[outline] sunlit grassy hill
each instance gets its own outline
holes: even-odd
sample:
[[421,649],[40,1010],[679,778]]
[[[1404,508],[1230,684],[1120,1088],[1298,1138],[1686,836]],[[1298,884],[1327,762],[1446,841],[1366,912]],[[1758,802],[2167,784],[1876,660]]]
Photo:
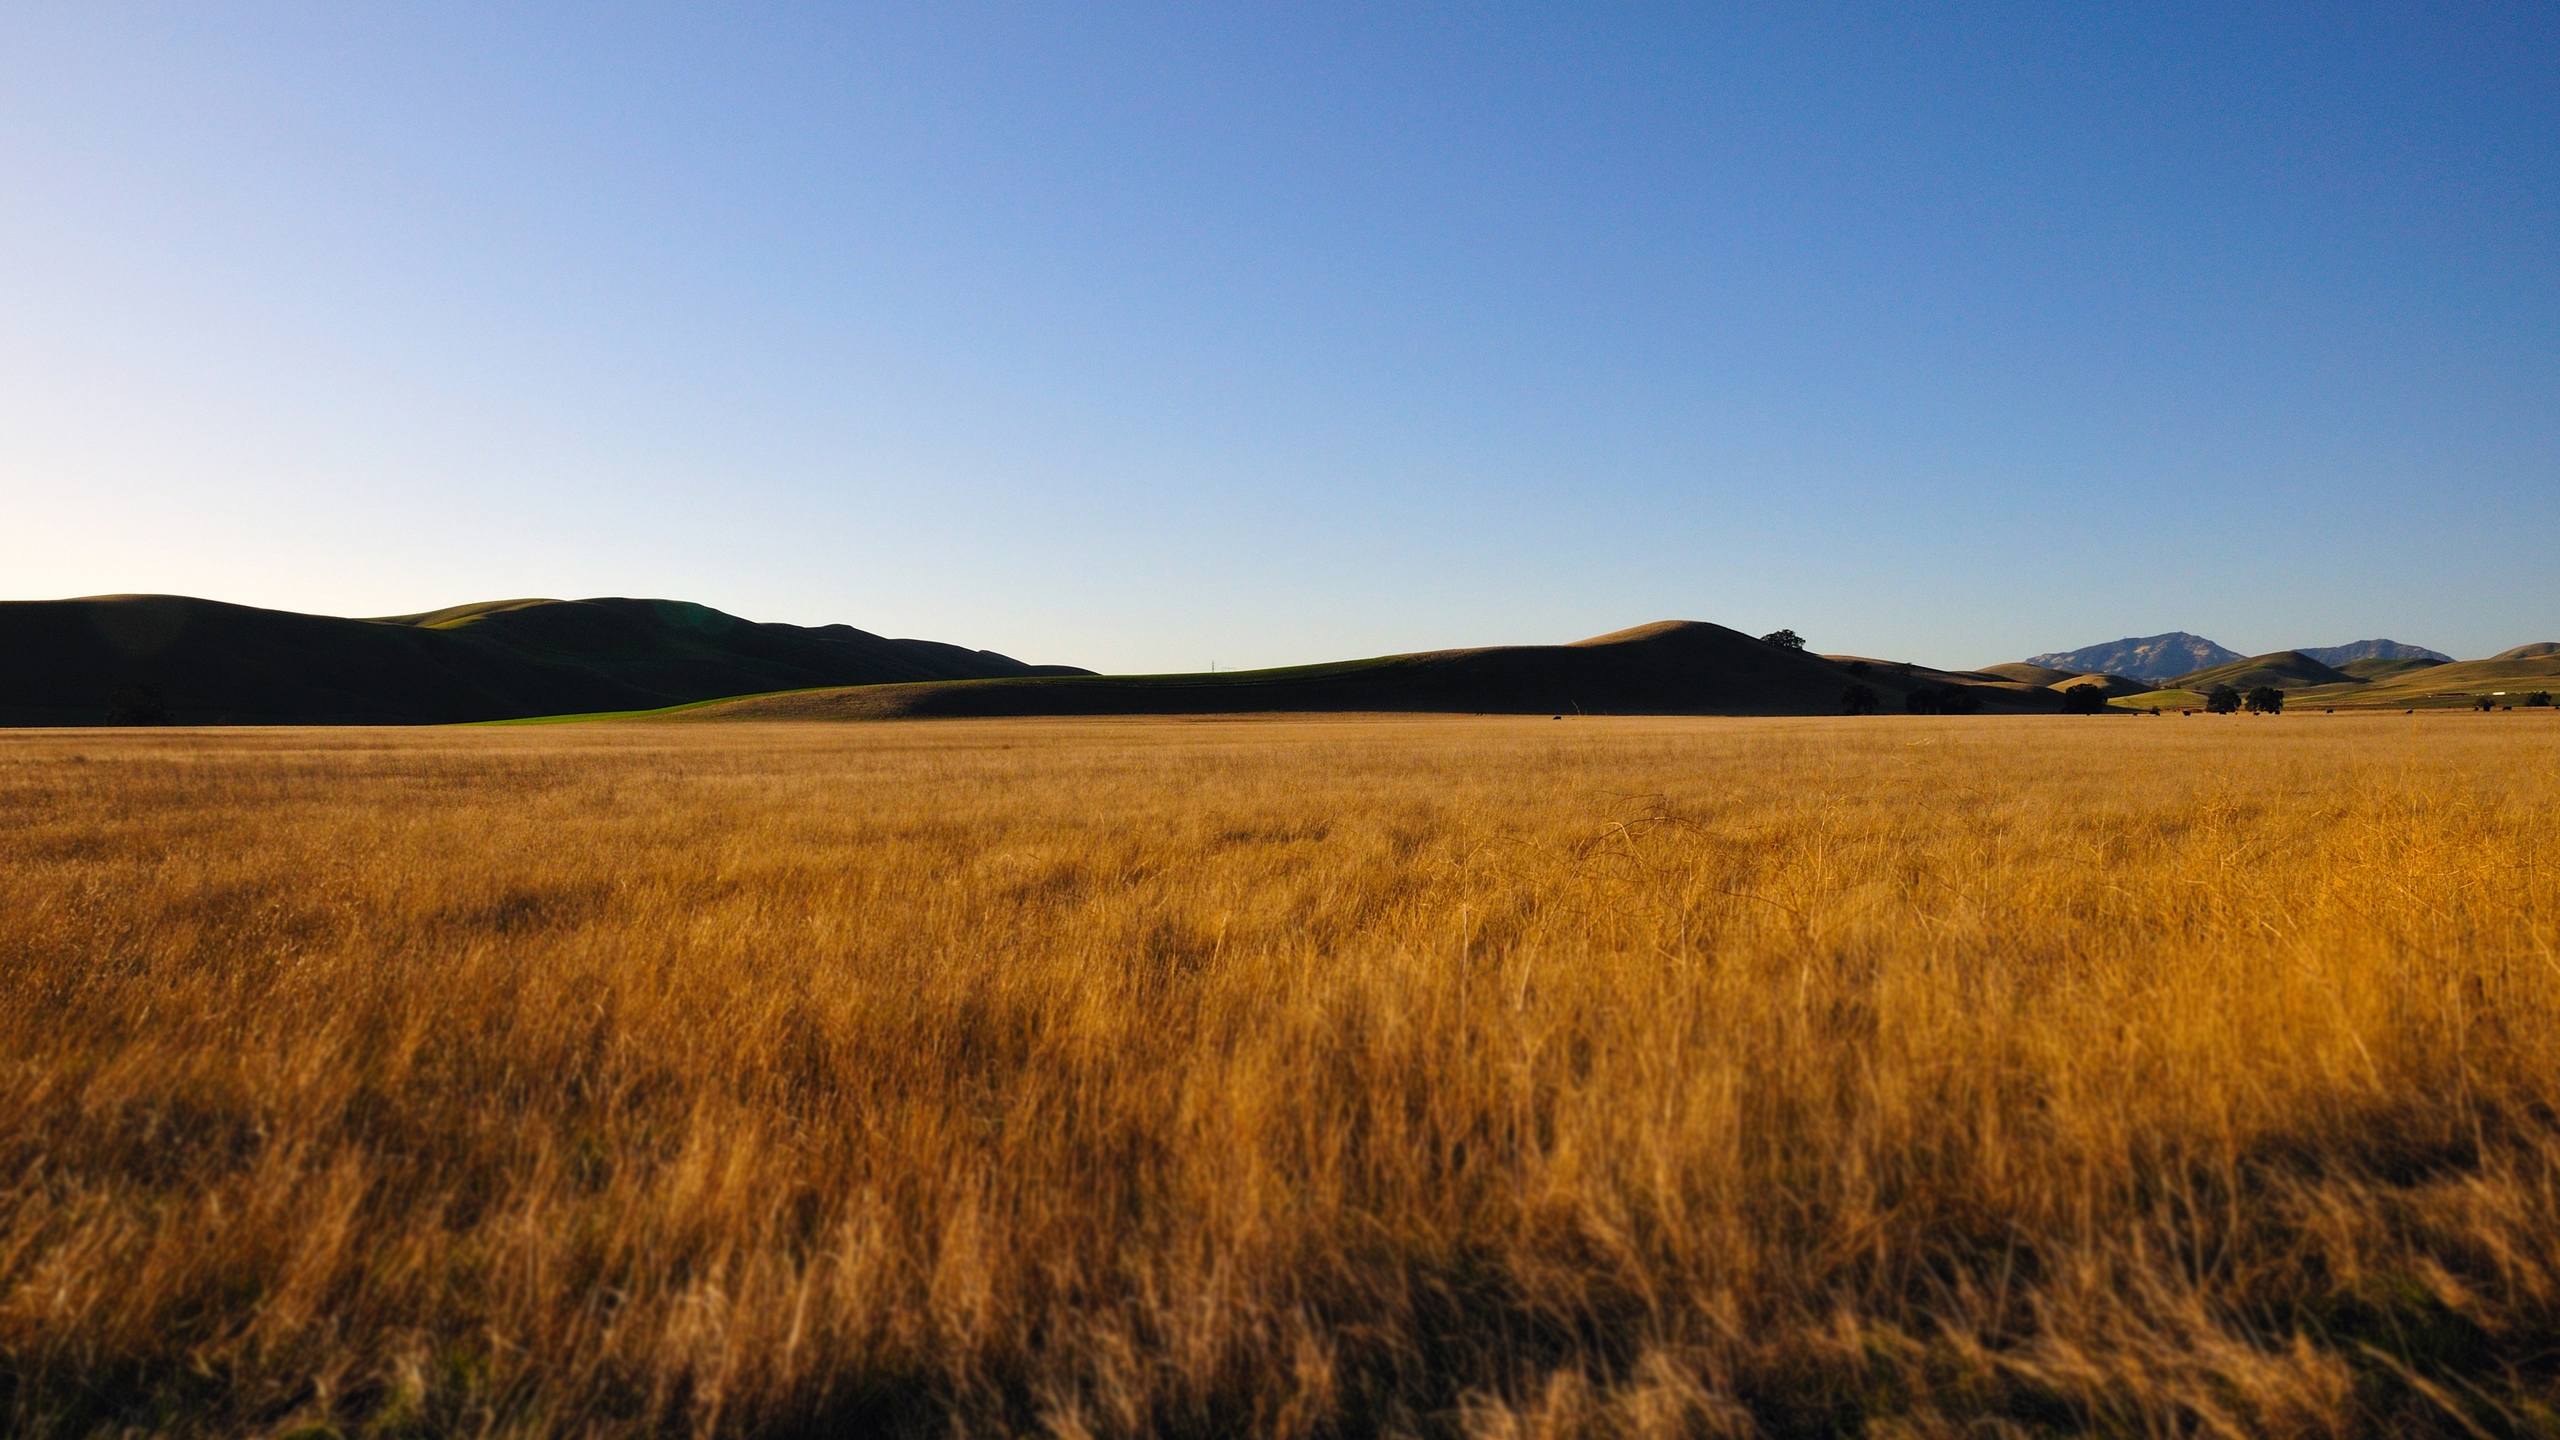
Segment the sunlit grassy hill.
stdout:
[[2560,647],[2524,646],[2487,660],[2459,661],[2387,674],[2368,681],[2308,688],[2290,694],[2289,704],[2300,707],[2379,708],[2463,708],[2486,696],[2497,704],[2523,704],[2528,696],[2543,691],[2560,692]]
[[2204,709],[2208,699],[2203,693],[2181,688],[2171,687],[2156,690],[2144,691],[2114,699],[2111,703],[2120,708],[2139,710],[2179,710]]
[[2085,686],[2095,686],[2104,691],[2111,699],[2144,693],[2151,688],[2143,682],[2123,675],[2100,673],[2088,673],[2049,683],[2045,688],[2058,692],[2065,692]]

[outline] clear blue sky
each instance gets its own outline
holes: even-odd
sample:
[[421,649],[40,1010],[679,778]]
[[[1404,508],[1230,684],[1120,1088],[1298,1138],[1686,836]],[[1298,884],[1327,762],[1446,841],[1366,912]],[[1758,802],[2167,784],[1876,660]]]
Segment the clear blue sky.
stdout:
[[1282,663],[1439,645],[1564,639],[1662,617],[1801,629],[1818,647],[1963,665],[2178,627],[2248,650],[2386,634],[2471,656],[2560,630],[2560,7],[2215,5],[1592,7],[1322,9],[124,4],[12,4],[0,40],[0,596],[167,590],[328,613],[390,613],[508,595],[663,594],[766,619],[848,623],[1118,670]]

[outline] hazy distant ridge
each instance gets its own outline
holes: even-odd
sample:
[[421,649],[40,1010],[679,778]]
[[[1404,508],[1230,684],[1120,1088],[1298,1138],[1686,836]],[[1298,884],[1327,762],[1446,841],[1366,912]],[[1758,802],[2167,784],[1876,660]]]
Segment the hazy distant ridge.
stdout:
[[[2074,673],[2112,673],[2158,683],[2230,665],[2251,657],[2191,632],[2172,632],[2153,636],[2128,638],[2073,650],[2032,656],[2025,664]],[[2367,639],[2329,646],[2303,647],[2275,653],[2297,655],[2324,666],[2339,667],[2361,661],[2451,661],[2453,657],[2432,649],[2389,639]]]
[[2368,639],[2334,646],[2297,648],[2297,653],[2333,667],[2364,660],[2426,660],[2449,662],[2455,657],[2428,648],[2387,639]]

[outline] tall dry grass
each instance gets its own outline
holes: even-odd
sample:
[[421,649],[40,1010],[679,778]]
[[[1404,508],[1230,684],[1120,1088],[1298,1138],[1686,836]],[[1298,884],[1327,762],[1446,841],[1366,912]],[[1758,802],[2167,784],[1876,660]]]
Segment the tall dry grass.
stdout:
[[1429,720],[16,735],[0,743],[0,1425],[12,1433],[1276,1433],[2385,1433],[2552,1432],[2560,1399],[2560,727],[2520,716],[2387,718],[1774,721]]

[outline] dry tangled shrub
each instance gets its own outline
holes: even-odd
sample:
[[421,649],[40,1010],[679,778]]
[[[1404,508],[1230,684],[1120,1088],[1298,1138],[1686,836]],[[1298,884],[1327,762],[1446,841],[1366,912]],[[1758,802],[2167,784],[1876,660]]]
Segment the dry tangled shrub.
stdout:
[[855,1433],[1659,1435],[2105,1431],[2246,1435],[2533,1431],[2560,1414],[2560,976],[2553,736],[2504,720],[2402,717],[2179,725],[2050,720],[1137,722],[9,736],[0,754],[0,1427],[15,1433]]

